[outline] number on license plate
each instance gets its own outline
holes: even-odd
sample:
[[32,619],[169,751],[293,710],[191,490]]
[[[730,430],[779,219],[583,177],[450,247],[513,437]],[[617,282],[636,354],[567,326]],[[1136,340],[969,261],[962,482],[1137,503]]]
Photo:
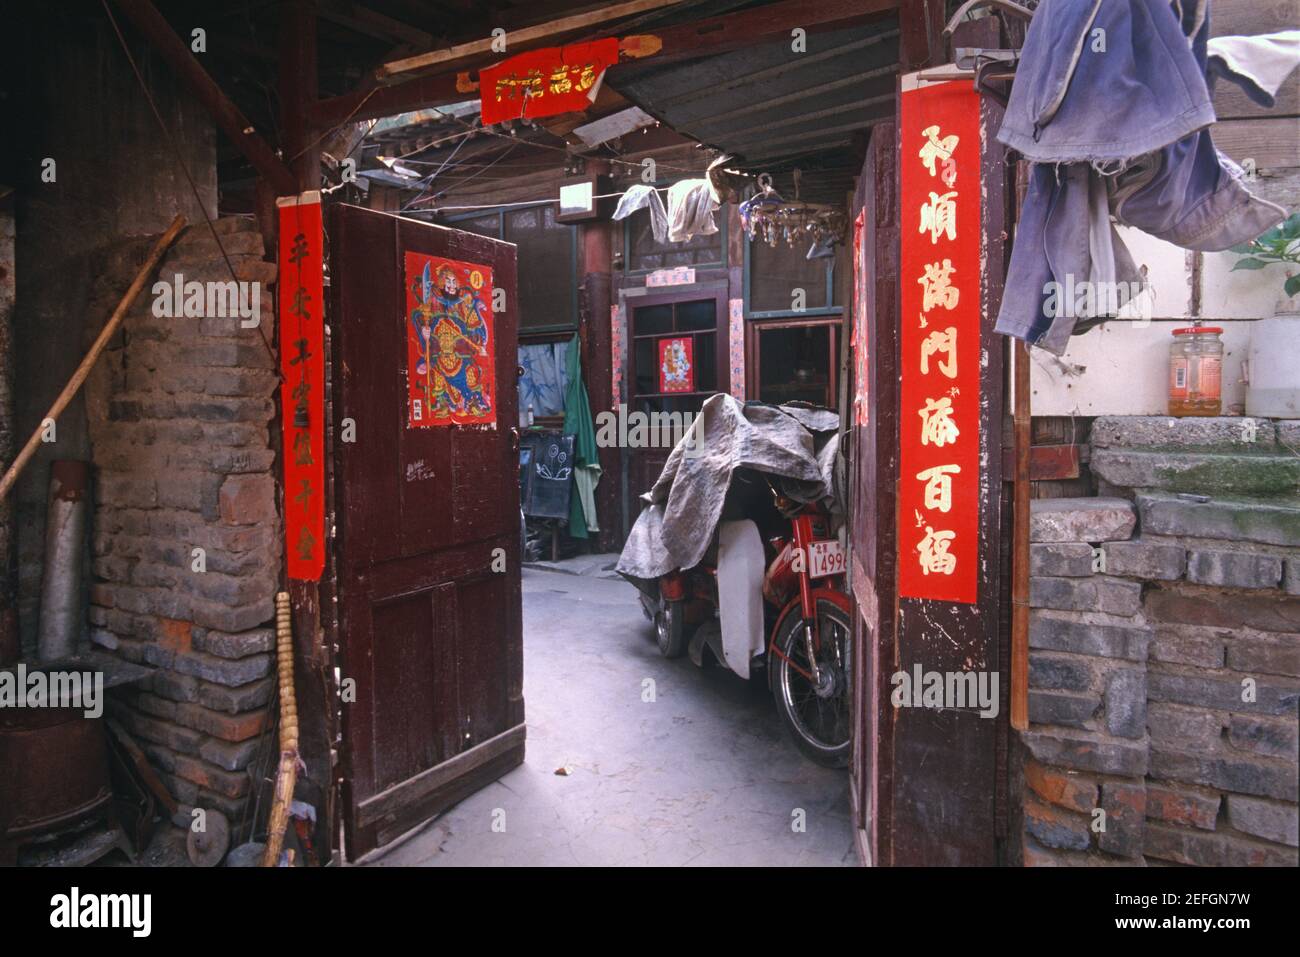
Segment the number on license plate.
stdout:
[[845,549],[838,540],[812,542],[808,547],[809,569],[810,577],[817,578],[844,573],[846,560]]

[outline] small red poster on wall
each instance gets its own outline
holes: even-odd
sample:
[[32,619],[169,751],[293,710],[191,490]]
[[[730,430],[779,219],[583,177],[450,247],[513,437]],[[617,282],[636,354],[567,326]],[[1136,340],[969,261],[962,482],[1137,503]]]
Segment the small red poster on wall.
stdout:
[[978,588],[980,475],[981,267],[981,159],[980,98],[968,79],[921,85],[914,75],[902,79],[900,115],[901,208],[900,463],[898,499],[898,593],[903,597],[974,604]]
[[287,572],[290,579],[317,581],[322,575],[325,558],[325,533],[324,392],[322,217],[319,191],[277,199],[279,243],[278,299],[280,338],[281,406],[282,414]]
[[685,338],[667,338],[658,340],[659,360],[659,392],[664,393],[693,392],[695,379],[693,357],[693,338]]
[[586,110],[591,104],[592,91],[606,68],[618,62],[620,42],[616,37],[594,41],[528,51],[480,72],[481,123],[485,126],[523,117],[534,118]]
[[450,425],[490,425],[495,423],[495,341],[492,310],[492,273],[491,268],[410,251],[405,253],[405,278],[407,293],[405,325],[408,347],[408,428],[420,428]]

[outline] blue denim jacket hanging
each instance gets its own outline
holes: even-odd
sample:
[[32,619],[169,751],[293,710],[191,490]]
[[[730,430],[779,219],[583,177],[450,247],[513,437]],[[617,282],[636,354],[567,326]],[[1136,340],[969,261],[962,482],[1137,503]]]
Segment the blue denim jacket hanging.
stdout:
[[998,139],[1035,163],[1019,222],[996,331],[1023,339],[1059,355],[1064,352],[1070,337],[1115,314],[1124,298],[1094,297],[1066,309],[1053,291],[1082,285],[1129,288],[1142,280],[1110,219],[1189,249],[1220,250],[1253,238],[1285,217],[1285,210],[1250,194],[1241,181],[1241,170],[1214,148],[1208,127],[1215,120],[1206,78],[1209,0],[1164,3],[1157,0],[1043,0],[1032,19]]

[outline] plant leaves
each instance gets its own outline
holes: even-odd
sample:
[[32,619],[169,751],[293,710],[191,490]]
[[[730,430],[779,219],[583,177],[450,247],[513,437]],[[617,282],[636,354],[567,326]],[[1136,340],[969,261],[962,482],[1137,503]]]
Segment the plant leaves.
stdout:
[[1263,268],[1268,264],[1260,259],[1252,257],[1245,257],[1238,261],[1233,267],[1231,271],[1244,270],[1258,270]]
[[1284,285],[1284,290],[1288,296],[1294,296],[1300,293],[1300,275],[1296,275],[1288,277]]

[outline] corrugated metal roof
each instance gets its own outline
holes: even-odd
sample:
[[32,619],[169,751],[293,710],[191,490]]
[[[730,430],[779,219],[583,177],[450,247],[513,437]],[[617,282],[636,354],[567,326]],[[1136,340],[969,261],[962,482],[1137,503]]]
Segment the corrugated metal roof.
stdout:
[[737,164],[752,171],[767,169],[778,173],[799,167],[807,171],[823,170],[826,176],[804,175],[804,200],[841,201],[861,158],[861,139],[854,149],[855,137],[893,114],[898,55],[897,19],[883,18],[859,27],[807,34],[805,51],[796,53],[792,39],[678,63],[622,67],[608,82],[622,95],[675,130],[738,157]]

